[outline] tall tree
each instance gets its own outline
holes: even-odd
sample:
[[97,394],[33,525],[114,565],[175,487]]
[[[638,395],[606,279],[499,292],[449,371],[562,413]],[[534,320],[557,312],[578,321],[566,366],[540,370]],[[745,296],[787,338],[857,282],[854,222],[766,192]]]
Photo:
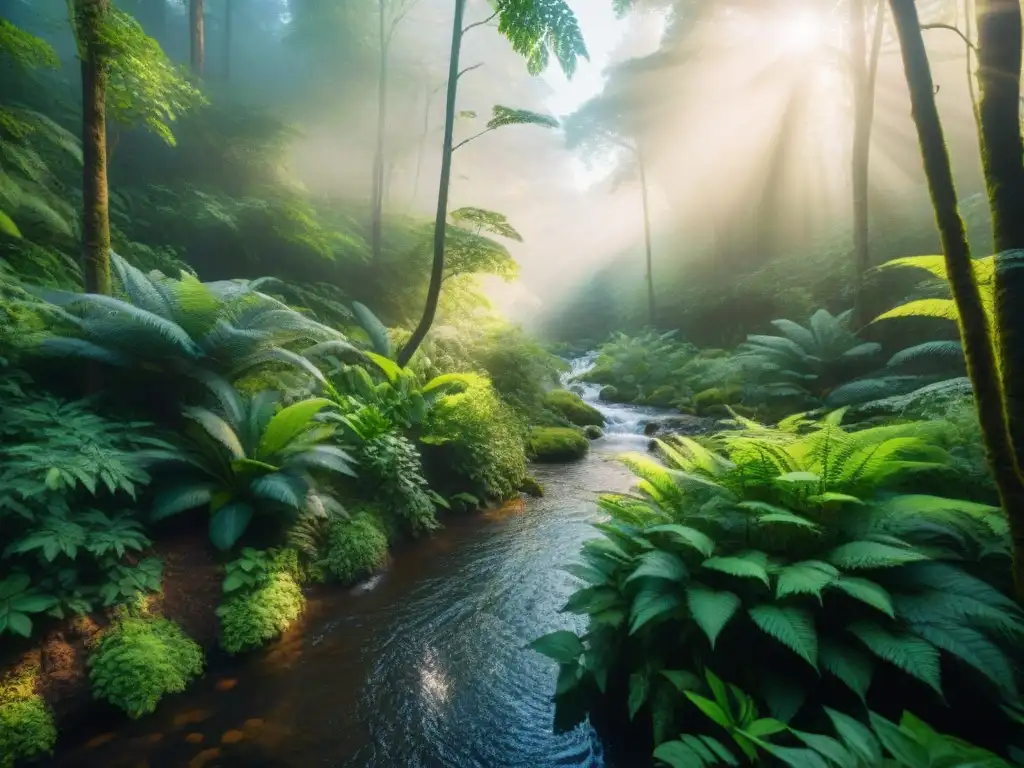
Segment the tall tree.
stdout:
[[105,35],[110,9],[108,0],[76,0],[74,21],[80,60],[82,95],[83,195],[83,265],[84,287],[87,292],[109,295],[111,291],[109,206],[107,170],[106,119],[105,107],[109,70],[109,54]]
[[205,63],[204,0],[189,0],[190,58],[190,64],[193,74],[198,77],[202,77],[204,73]]
[[874,113],[875,87],[885,16],[885,0],[877,0],[874,16],[874,29],[869,52],[867,48],[866,29],[868,19],[865,0],[850,0],[851,62],[854,99],[854,132],[852,154],[852,185],[854,253],[854,319],[857,326],[866,325],[867,319],[864,304],[864,278],[871,265],[869,239],[869,188],[870,142]]
[[[496,9],[487,19],[464,26],[465,0],[455,0],[446,97],[445,126],[434,233],[432,269],[423,315],[397,359],[400,365],[406,365],[429,332],[436,314],[444,273],[444,266],[448,199],[450,183],[457,95],[459,78],[477,65],[460,70],[459,63],[462,41],[467,32],[498,17],[498,29],[511,43],[514,50],[527,58],[528,69],[531,74],[539,74],[547,67],[552,53],[557,57],[564,72],[571,77],[579,57],[587,57],[586,48],[576,19],[565,0],[497,0]],[[491,120],[484,131],[463,142],[459,146],[503,125],[534,122],[535,113],[495,106]]]
[[[1007,414],[1003,401],[999,361],[974,271],[966,230],[959,211],[951,164],[936,104],[930,67],[914,0],[889,0],[900,41],[905,72],[910,92],[913,118],[917,129],[926,176],[939,230],[949,284],[958,311],[961,336],[987,456],[1010,527],[1013,546],[1013,579],[1018,599],[1024,600],[1024,488],[1010,441]],[[1001,348],[1005,362],[1007,347],[1003,338]]]

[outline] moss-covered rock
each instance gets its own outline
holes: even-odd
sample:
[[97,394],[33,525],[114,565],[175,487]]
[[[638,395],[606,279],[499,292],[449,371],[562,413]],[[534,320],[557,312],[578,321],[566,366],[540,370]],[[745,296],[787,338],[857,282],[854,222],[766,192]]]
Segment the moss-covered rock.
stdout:
[[617,402],[619,396],[617,387],[610,385],[608,385],[601,388],[598,396],[601,401],[608,402]]
[[589,442],[581,431],[573,428],[540,427],[531,429],[528,440],[528,448],[530,457],[536,461],[545,462],[556,462],[576,460],[585,456],[589,449]]
[[599,426],[593,425],[584,426],[584,434],[587,438],[592,440],[600,438],[604,436],[604,430]]
[[260,647],[286,630],[298,617],[304,608],[305,602],[301,589],[293,576],[289,572],[282,571],[273,574],[258,588],[233,597],[216,610],[220,618],[221,646],[231,654]]
[[669,407],[677,400],[678,396],[676,389],[672,386],[665,385],[657,388],[647,396],[646,401],[647,404],[658,407]]
[[716,406],[723,406],[728,402],[726,392],[719,388],[710,388],[702,391],[694,395],[692,402],[695,410],[698,414],[710,413],[708,410]]
[[571,424],[582,427],[592,425],[603,426],[605,422],[604,416],[595,408],[589,405],[576,393],[566,390],[552,390],[545,394],[545,405],[560,414]]
[[332,522],[329,532],[329,546],[326,567],[333,579],[345,584],[351,583],[377,570],[385,563],[388,549],[388,537],[377,519],[370,512],[361,512],[348,519],[338,519]]
[[37,670],[23,670],[0,683],[0,768],[12,768],[17,761],[32,759],[51,752],[56,742],[56,730],[51,711],[44,701],[35,691]]
[[532,476],[528,475],[523,481],[520,487],[520,490],[527,495],[536,498],[544,497],[544,487]]
[[163,695],[184,691],[192,678],[201,674],[204,664],[203,650],[176,624],[163,618],[126,616],[116,621],[104,632],[89,658],[90,681],[94,697],[107,700],[134,718],[153,712]]

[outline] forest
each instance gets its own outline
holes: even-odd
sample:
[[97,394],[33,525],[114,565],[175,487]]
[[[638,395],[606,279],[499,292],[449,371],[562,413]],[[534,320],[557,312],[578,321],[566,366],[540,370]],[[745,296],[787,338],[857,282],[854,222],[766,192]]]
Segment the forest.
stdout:
[[120,0],[0,0],[0,766],[382,766],[663,768],[759,765],[804,768],[1024,766],[1024,269],[1024,24],[1021,0]]

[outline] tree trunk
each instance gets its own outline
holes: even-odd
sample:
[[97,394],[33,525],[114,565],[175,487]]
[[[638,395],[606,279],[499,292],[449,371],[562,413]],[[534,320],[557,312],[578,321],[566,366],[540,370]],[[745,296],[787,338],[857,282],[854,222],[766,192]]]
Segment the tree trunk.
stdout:
[[459,73],[459,60],[462,37],[462,26],[466,0],[455,0],[455,5],[446,98],[446,112],[441,170],[435,222],[432,271],[423,315],[412,335],[398,356],[398,363],[403,366],[407,364],[428,333],[435,317],[443,279],[448,201],[453,149],[453,136],[456,113],[456,102]]
[[108,196],[105,103],[107,72],[102,36],[102,32],[109,9],[108,0],[76,0],[76,13],[77,37],[81,54],[83,174],[83,264],[84,287],[87,292],[109,295],[111,291],[109,201]]
[[959,313],[960,332],[987,456],[1011,529],[1013,541],[1013,579],[1018,600],[1024,598],[1024,487],[1016,470],[1008,433],[995,350],[974,272],[966,231],[959,213],[951,165],[935,100],[932,77],[914,0],[889,0],[901,44],[905,72],[910,92],[913,118],[918,132],[924,166],[938,226],[950,288]]
[[884,0],[877,2],[875,22],[870,56],[867,51],[865,29],[866,17],[864,0],[851,0],[851,51],[853,74],[855,121],[852,154],[852,187],[854,255],[854,327],[862,327],[869,322],[865,300],[864,281],[871,264],[869,245],[869,185],[870,141],[873,122],[875,83],[885,15]]
[[382,225],[384,194],[384,151],[386,112],[386,96],[388,65],[388,41],[386,36],[385,15],[387,0],[378,0],[379,44],[378,99],[377,110],[376,141],[373,162],[371,232],[371,243],[372,263],[375,268],[380,266],[382,246]]
[[229,82],[231,75],[232,52],[233,44],[233,4],[232,0],[225,0],[224,37],[223,72],[223,77],[225,82]]
[[202,77],[204,73],[205,59],[204,7],[204,0],[189,0],[190,32],[190,62],[192,73],[198,77]]
[[652,328],[656,328],[656,307],[652,265],[652,242],[651,237],[648,192],[645,163],[643,154],[638,148],[636,154],[639,171],[641,188],[646,259],[646,278],[648,293],[649,322]]

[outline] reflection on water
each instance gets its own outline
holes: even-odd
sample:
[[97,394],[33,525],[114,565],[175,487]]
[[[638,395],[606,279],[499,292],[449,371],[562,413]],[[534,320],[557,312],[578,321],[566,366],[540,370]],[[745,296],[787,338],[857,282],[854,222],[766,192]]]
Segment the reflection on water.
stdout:
[[582,541],[597,534],[587,523],[598,519],[594,490],[627,490],[631,475],[613,459],[617,453],[637,448],[624,434],[595,441],[590,457],[578,463],[535,468],[546,497],[529,500],[523,509],[450,520],[446,529],[398,554],[389,569],[361,589],[328,591],[316,600],[302,626],[265,652],[162,703],[156,715],[125,725],[100,747],[82,746],[56,757],[54,766],[342,766],[354,768],[547,768],[557,766],[607,766],[600,743],[589,727],[558,735],[552,732],[554,664],[522,648],[535,637],[558,628],[581,628],[580,618],[558,613],[578,582],[559,568],[574,558]]

